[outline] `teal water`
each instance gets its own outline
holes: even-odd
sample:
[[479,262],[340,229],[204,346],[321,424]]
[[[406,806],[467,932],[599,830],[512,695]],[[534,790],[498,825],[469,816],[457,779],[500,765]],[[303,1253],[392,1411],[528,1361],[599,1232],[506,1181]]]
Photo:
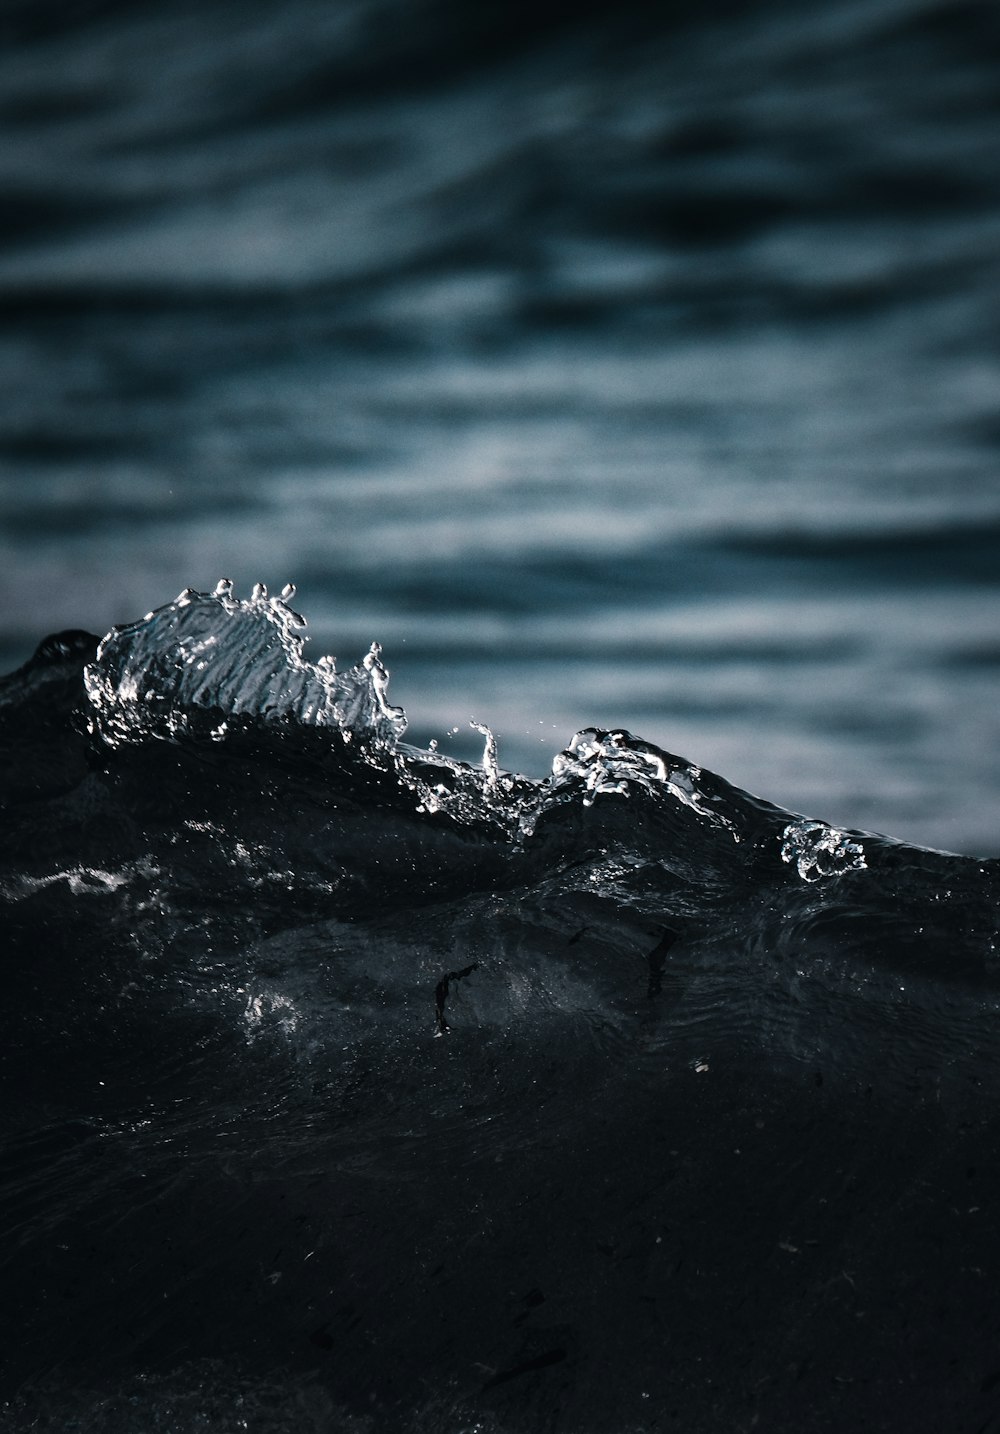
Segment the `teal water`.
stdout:
[[297,583],[316,646],[350,665],[378,639],[417,738],[471,756],[470,717],[497,732],[501,764],[539,775],[577,727],[624,725],[794,809],[960,851],[996,852],[1000,579],[997,104],[996,19],[992,7],[885,0],[869,5],[723,7],[713,18],[640,6],[492,10],[384,3],[227,7],[9,6],[0,68],[0,223],[0,666],[10,671],[52,630],[78,626],[100,634],[193,586]]

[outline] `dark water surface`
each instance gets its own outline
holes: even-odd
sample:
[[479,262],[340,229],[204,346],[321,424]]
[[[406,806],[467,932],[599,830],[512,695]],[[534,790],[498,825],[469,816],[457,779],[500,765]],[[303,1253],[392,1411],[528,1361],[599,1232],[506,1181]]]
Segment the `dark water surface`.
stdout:
[[290,594],[240,599],[223,583],[214,595],[190,592],[102,642],[66,633],[0,685],[1,896],[6,941],[2,1151],[3,1279],[0,1392],[11,1429],[340,1431],[608,1431],[782,1427],[938,1430],[986,1428],[994,1414],[998,1181],[1000,863],[926,850],[796,817],[626,732],[580,731],[541,782],[499,770],[488,728],[479,767],[406,744],[377,652],[346,672],[308,663]]
[[81,4],[0,9],[0,673],[0,827],[0,1413],[14,1433],[189,1434],[205,1428],[270,1434],[733,1434],[754,1429],[984,1434],[1000,1426],[997,822],[1000,560],[1000,30],[994,5],[887,0],[819,6],[469,5],[437,3]]

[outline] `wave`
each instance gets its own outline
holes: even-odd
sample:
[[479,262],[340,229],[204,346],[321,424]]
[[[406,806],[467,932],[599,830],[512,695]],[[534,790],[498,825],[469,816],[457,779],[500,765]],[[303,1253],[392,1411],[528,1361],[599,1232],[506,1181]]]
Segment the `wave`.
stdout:
[[[478,766],[409,745],[378,646],[341,673],[331,659],[309,660],[291,589],[239,598],[229,582],[193,591],[106,635],[59,633],[0,685],[0,898],[6,941],[0,1124],[5,1412],[17,1432],[74,1425],[126,1434],[253,1417],[263,1432],[311,1427],[395,1434],[477,1427],[498,1434],[647,1431],[666,1408],[687,1427],[740,1428],[770,1399],[775,1422],[833,1431],[891,1404],[919,1434],[942,1427],[945,1392],[891,1390],[881,1370],[937,1338],[940,1298],[950,1299],[981,1384],[994,1357],[976,1283],[997,1252],[996,1222],[963,1215],[930,1296],[915,1286],[904,1296],[912,1334],[857,1310],[898,1310],[900,1270],[920,1269],[913,1236],[990,1197],[973,1185],[994,1144],[1000,1060],[995,1024],[1000,864],[933,851],[792,814],[624,730],[581,729],[538,781],[504,769],[496,734],[477,718],[484,756]],[[746,1350],[746,1375],[703,1384],[719,1342]],[[773,1371],[789,1352],[801,1376],[778,1390]],[[749,1344],[745,1291],[756,1290]]]
[[343,738],[358,732],[380,743],[405,730],[404,713],[386,702],[388,675],[379,660],[380,646],[374,642],[365,660],[344,674],[338,674],[333,656],[322,656],[315,665],[304,659],[298,630],[306,624],[289,606],[295,590],[290,584],[270,599],[264,584],[257,584],[249,601],[234,598],[232,581],[221,580],[211,595],[186,589],[175,601],[147,615],[140,623],[111,631],[100,644],[95,660],[83,673],[96,730],[111,744],[157,732],[176,734],[197,714],[214,713],[221,719],[213,735],[224,736],[226,719],[244,714],[267,722],[295,720],[306,726],[333,727]]
[[[438,900],[444,892],[533,884],[591,862],[590,881],[603,890],[602,858],[619,873],[610,887],[621,893],[622,862],[632,865],[627,900],[672,919],[680,912],[720,924],[725,909],[767,889],[772,905],[754,921],[771,930],[813,917],[795,913],[802,892],[823,887],[822,907],[890,921],[899,929],[893,960],[923,952],[920,965],[976,969],[993,980],[995,923],[989,915],[998,863],[912,847],[878,834],[847,830],[779,808],[624,730],[583,729],[553,761],[550,775],[540,781],[500,769],[496,736],[485,723],[471,721],[485,741],[481,768],[405,743],[406,715],[388,699],[389,676],[376,641],[361,660],[340,673],[332,656],[305,657],[305,620],[291,608],[293,586],[272,597],[261,583],[243,600],[225,579],[210,593],[187,590],[140,621],[113,630],[96,646],[87,634],[69,633],[47,640],[27,667],[0,683],[0,710],[53,702],[45,677],[61,676],[63,697],[91,739],[86,760],[105,764],[117,785],[116,803],[137,801],[142,787],[162,792],[165,831],[173,818],[219,830],[240,822],[267,824],[252,771],[275,784],[290,820],[267,834],[260,851],[274,844],[297,875],[291,885],[311,889],[310,904],[334,913],[360,910],[366,901]],[[214,772],[221,796],[202,791],[204,772]],[[954,917],[942,932],[939,919],[944,891]]]

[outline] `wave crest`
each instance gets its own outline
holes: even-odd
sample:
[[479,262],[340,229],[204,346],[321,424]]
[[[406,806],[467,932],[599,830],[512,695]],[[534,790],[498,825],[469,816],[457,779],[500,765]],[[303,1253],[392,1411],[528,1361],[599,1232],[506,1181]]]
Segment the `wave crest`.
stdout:
[[801,880],[810,882],[841,875],[848,871],[865,870],[867,866],[863,843],[859,840],[853,840],[849,834],[819,821],[798,820],[789,824],[782,834],[781,856],[785,863],[795,865]]
[[111,630],[98,647],[95,660],[84,671],[91,730],[113,746],[151,736],[180,736],[210,713],[209,735],[223,737],[228,718],[241,716],[269,723],[297,722],[305,726],[335,729],[347,738],[355,736],[392,746],[406,730],[405,713],[387,701],[388,676],[376,642],[362,661],[341,674],[329,655],[313,663],[303,657],[305,620],[289,606],[296,590],[290,585],[271,598],[263,584],[256,584],[249,599],[235,597],[231,581],[222,579],[211,594],[187,588],[174,601],[147,614],[141,621]]

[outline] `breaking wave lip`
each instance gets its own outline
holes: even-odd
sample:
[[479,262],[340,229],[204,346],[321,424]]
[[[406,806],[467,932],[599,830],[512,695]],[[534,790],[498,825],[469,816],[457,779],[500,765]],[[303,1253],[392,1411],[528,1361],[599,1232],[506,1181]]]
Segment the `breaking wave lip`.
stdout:
[[568,804],[587,809],[601,798],[643,794],[670,805],[711,844],[739,859],[763,834],[777,865],[790,868],[809,885],[867,869],[870,843],[892,844],[888,838],[870,837],[784,812],[623,730],[582,729],[553,760],[551,776],[539,782],[500,770],[495,737],[487,725],[471,719],[486,741],[481,772],[436,751],[405,746],[406,713],[388,701],[389,676],[376,641],[362,661],[339,673],[331,655],[311,663],[304,654],[306,620],[290,606],[296,590],[290,583],[274,596],[259,582],[246,600],[235,596],[232,580],[222,578],[211,593],[187,589],[137,622],[111,629],[84,670],[87,728],[111,748],[154,739],[181,740],[190,735],[221,742],[246,720],[270,728],[318,729],[339,738],[341,754],[352,744],[372,764],[391,769],[418,814],[443,815],[463,824],[488,822],[518,843],[534,835],[542,823]]
[[230,579],[221,579],[211,595],[187,588],[172,602],[150,612],[141,621],[112,629],[99,645],[95,661],[85,668],[84,680],[92,711],[91,729],[112,746],[146,735],[178,736],[189,727],[192,713],[218,714],[214,735],[224,736],[227,719],[246,715],[270,723],[293,721],[303,725],[337,729],[345,738],[357,734],[390,745],[406,730],[405,714],[387,701],[388,674],[380,661],[381,646],[375,641],[362,662],[339,674],[333,657],[325,654],[314,664],[304,657],[304,619],[290,607],[296,589],[290,584],[270,598],[265,584],[256,583],[248,600],[235,597]]
[[[296,900],[304,908],[358,915],[378,903],[398,906],[499,889],[570,890],[623,903],[646,919],[785,946],[822,927],[821,942],[899,964],[996,979],[1000,935],[996,891],[1000,860],[958,856],[796,815],[624,730],[582,729],[554,759],[550,775],[539,780],[501,769],[494,734],[485,723],[471,720],[485,740],[480,767],[404,743],[406,714],[388,701],[389,676],[376,641],[362,660],[340,673],[333,658],[306,659],[303,618],[293,610],[291,584],[272,597],[261,583],[243,600],[224,579],[210,593],[187,589],[137,622],[113,629],[98,643],[79,633],[49,638],[29,664],[0,683],[0,708],[25,701],[46,712],[52,696],[91,743],[68,762],[111,761],[124,785],[111,803],[115,821],[132,800],[162,811],[161,838],[179,814],[195,818],[203,800],[212,822],[248,824],[261,844],[260,872],[293,871]],[[296,773],[281,820],[261,815],[247,763]],[[227,764],[226,797],[200,793],[183,750],[191,744]],[[230,900],[242,881],[268,919],[284,919],[278,889],[262,902],[252,869],[237,877],[225,867]],[[25,842],[38,841],[26,815]]]

